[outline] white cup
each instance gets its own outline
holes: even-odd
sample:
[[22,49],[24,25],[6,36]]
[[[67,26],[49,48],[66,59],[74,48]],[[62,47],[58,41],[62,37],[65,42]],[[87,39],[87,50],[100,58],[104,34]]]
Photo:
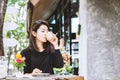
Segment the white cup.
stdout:
[[55,39],[55,38],[52,32],[48,32],[46,36],[47,40],[50,41],[54,41]]

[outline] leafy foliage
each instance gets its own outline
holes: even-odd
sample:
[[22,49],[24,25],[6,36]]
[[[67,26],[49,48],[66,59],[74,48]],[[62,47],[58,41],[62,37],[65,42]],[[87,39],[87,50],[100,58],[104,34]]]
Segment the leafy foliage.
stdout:
[[25,66],[25,62],[21,63],[23,64],[19,63],[18,63],[14,60],[10,62],[14,65],[13,66],[17,68],[17,69],[22,68]]
[[10,6],[14,6],[14,4],[19,0],[9,0],[8,5]]
[[[12,13],[12,11],[9,13],[5,15],[4,23],[5,22],[12,22],[17,24],[17,28],[14,30],[7,31],[9,30],[4,31],[4,38],[13,38],[17,40],[18,42],[19,43],[15,46],[11,48],[12,47],[9,47],[5,48],[5,53],[7,54],[8,58],[8,67],[9,69],[9,64],[11,60],[11,56],[14,55],[19,52],[24,48],[27,46],[28,42],[27,38],[26,37],[26,10],[27,0],[8,0],[8,6],[6,7],[13,7],[17,10],[14,10],[17,12]],[[14,65],[19,65],[18,63],[14,63]],[[23,66],[23,64],[20,65]],[[12,26],[7,26],[10,27]],[[13,60],[12,61],[13,63]]]
[[14,50],[15,52],[13,53],[16,53],[20,51],[21,51],[21,49],[25,48],[27,46],[28,42],[26,36],[26,24],[25,26],[26,22],[25,24],[26,20],[26,19],[25,15],[26,17],[25,13],[26,14],[25,10],[26,12],[25,8],[26,10],[26,5],[27,1],[25,0],[9,0],[8,3],[8,7],[16,7],[17,9],[16,15],[12,14],[6,14],[5,18],[5,22],[13,22],[17,24],[19,26],[14,30],[6,31],[6,33],[5,37],[8,38],[13,38],[17,40],[19,44],[16,44],[18,45],[14,47],[15,49]]
[[61,74],[59,75],[65,74],[63,75],[73,74],[73,67],[68,64],[65,64],[63,68],[54,68],[55,75],[56,74]]
[[81,24],[78,24],[78,35],[80,35],[81,29]]
[[25,65],[25,59],[26,58],[22,57],[22,55],[18,53],[19,54],[16,54],[15,60],[14,58],[11,62],[15,68],[18,68],[16,69],[21,70]]
[[60,50],[63,58],[64,64],[63,68],[54,68],[54,73],[57,74],[61,74],[59,75],[65,74],[63,75],[73,74],[73,68],[70,64],[70,57],[66,50],[65,51],[64,47],[60,47]]

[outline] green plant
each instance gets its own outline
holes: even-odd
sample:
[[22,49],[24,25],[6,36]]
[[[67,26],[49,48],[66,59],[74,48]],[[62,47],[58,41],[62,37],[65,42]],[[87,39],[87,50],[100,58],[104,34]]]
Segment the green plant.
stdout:
[[63,75],[73,74],[73,68],[70,64],[70,57],[66,50],[65,51],[64,47],[60,47],[60,50],[63,58],[64,64],[63,68],[54,68],[54,73],[57,74],[61,74],[59,75],[65,74]]
[[[16,29],[14,30],[6,31],[5,33],[5,37],[8,38],[13,38],[17,40],[18,42],[18,43],[14,48],[14,49],[13,53],[17,53],[27,46],[28,42],[26,35],[26,22],[25,15],[26,17],[25,13],[26,15],[26,9],[25,11],[27,2],[26,0],[9,0],[8,3],[8,7],[15,7],[16,10],[17,8],[17,12],[14,14],[6,14],[5,17],[4,21],[7,22],[13,22],[17,24],[18,25]],[[9,25],[8,27],[10,27]]]
[[26,58],[22,57],[22,55],[18,53],[18,55],[17,53],[15,59],[11,61],[11,62],[14,67],[15,68],[20,71],[22,71],[22,70],[25,65],[25,61],[24,63],[25,59]]
[[68,64],[65,64],[63,68],[54,68],[54,73],[57,74],[63,75],[64,73],[64,75],[73,74],[73,67]]
[[[7,6],[9,10],[9,7],[15,8],[15,12],[16,11],[15,13],[13,9],[12,8],[13,12],[11,10],[10,14],[9,12],[5,14],[5,17],[4,22],[12,22],[16,24],[17,24],[17,28],[15,30],[11,30],[7,31],[9,30],[4,31],[4,38],[13,38],[17,40],[18,42],[18,43],[16,46],[12,47],[6,47],[5,53],[8,57],[8,67],[9,69],[9,64],[11,60],[11,56],[17,54],[15,53],[19,53],[22,49],[26,48],[27,44],[28,44],[28,40],[26,36],[26,16],[25,18],[26,14],[26,8],[27,0],[8,0],[8,4],[7,5],[9,6]],[[7,26],[10,27],[12,26]]]
[[81,24],[78,24],[78,33],[77,31],[78,35],[80,35],[81,29]]

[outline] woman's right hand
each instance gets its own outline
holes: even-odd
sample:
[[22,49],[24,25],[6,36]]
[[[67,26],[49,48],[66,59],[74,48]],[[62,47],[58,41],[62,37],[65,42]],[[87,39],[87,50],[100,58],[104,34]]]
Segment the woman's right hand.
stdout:
[[52,32],[48,32],[46,35],[47,40],[52,44],[53,44],[54,48],[57,49],[58,49],[58,40],[57,36],[53,33]]
[[31,74],[33,76],[38,75],[36,74],[42,73],[42,70],[40,70],[37,68],[35,68]]

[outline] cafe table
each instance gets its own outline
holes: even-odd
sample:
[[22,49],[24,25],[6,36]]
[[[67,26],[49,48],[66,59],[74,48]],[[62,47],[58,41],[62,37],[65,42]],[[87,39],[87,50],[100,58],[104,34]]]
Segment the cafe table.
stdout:
[[35,77],[29,76],[17,77],[13,76],[9,76],[3,79],[0,79],[1,80],[84,80],[84,77],[83,76],[73,75],[40,75],[36,76],[33,76]]

